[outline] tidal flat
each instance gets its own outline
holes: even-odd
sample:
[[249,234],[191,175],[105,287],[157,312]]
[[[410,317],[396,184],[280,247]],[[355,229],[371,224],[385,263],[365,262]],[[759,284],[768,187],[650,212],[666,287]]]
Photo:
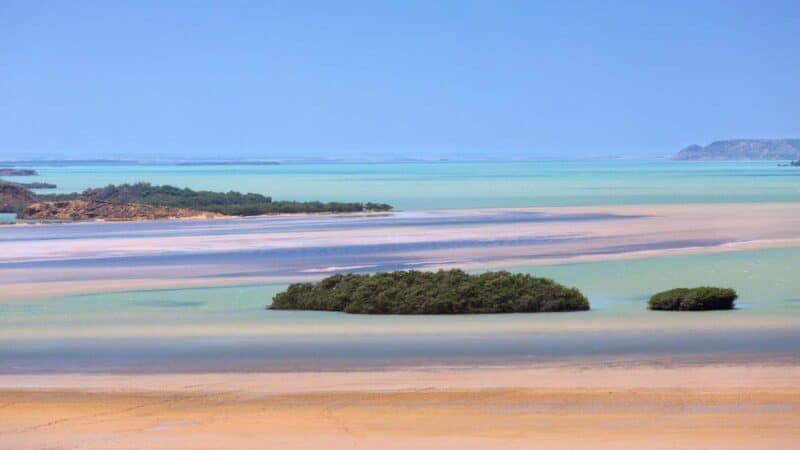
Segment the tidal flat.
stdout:
[[[180,448],[257,447],[267,439],[291,449],[331,445],[355,447],[528,448],[532,438],[549,448],[673,448],[676,444],[689,448],[793,448],[800,405],[795,387],[800,363],[800,280],[795,274],[800,255],[800,218],[794,174],[761,164],[596,163],[551,164],[291,165],[236,168],[241,181],[265,193],[264,180],[270,180],[277,193],[296,185],[309,200],[318,191],[347,199],[347,192],[371,192],[403,210],[386,214],[264,217],[122,223],[74,223],[7,226],[0,234],[0,448],[78,446],[85,448]],[[356,316],[333,312],[265,310],[265,306],[291,282],[318,280],[335,273],[457,267],[473,272],[502,269],[551,278],[579,289],[592,301],[590,312],[451,316]],[[37,166],[42,176],[75,191],[78,182],[137,181],[140,177],[202,188],[204,179],[221,188],[235,179],[217,167],[91,165],[74,167]],[[659,290],[708,284],[734,288],[740,295],[734,310],[690,313],[647,311],[647,299]],[[681,182],[670,195],[661,193],[670,182]],[[446,418],[450,428],[442,429],[431,417]],[[454,188],[468,183],[475,196]]]

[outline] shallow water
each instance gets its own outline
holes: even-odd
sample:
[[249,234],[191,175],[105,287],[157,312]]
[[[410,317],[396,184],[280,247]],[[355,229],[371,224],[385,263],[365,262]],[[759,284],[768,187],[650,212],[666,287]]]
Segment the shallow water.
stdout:
[[[593,311],[572,313],[453,316],[369,316],[322,312],[272,311],[265,309],[273,295],[286,285],[264,285],[171,290],[138,291],[83,295],[0,304],[0,372],[95,371],[223,371],[324,369],[425,364],[506,364],[590,356],[619,357],[690,354],[713,357],[759,354],[764,358],[780,354],[800,354],[800,278],[793,276],[800,249],[766,250],[531,267],[510,269],[551,277],[580,288],[591,300]],[[734,311],[690,313],[651,312],[645,309],[645,301],[652,292],[677,286],[704,284],[730,286],[739,290],[740,298]]]
[[[795,275],[800,249],[761,250],[528,267],[509,267],[579,287],[591,300],[593,311],[577,313],[458,316],[361,316],[320,312],[269,311],[265,307],[284,284],[116,292],[7,300],[0,294],[0,372],[141,372],[324,369],[425,364],[501,364],[588,357],[636,357],[689,354],[704,358],[731,358],[755,354],[763,359],[800,354],[800,278]],[[113,238],[152,238],[157,245],[163,238],[209,236],[222,241],[250,233],[270,233],[367,230],[389,225],[395,230],[452,230],[493,224],[526,225],[543,222],[556,231],[573,222],[624,223],[633,218],[617,216],[548,215],[535,212],[430,212],[425,209],[667,203],[800,201],[800,171],[768,162],[586,161],[530,161],[520,162],[352,163],[289,163],[276,166],[188,166],[144,164],[34,164],[41,175],[18,180],[58,183],[58,193],[115,183],[144,181],[203,189],[260,192],[278,199],[388,202],[407,212],[387,216],[263,219],[0,227],[0,246],[25,243],[3,253],[0,283],[70,280],[100,268],[112,268],[114,278],[135,266],[201,277],[204,264],[230,267],[229,276],[266,275],[281,277],[318,266],[343,265],[353,270],[378,270],[415,267],[430,249],[444,254],[458,248],[472,259],[474,249],[488,245],[537,245],[493,235],[490,242],[454,239],[432,249],[427,241],[366,246],[353,242],[320,255],[317,247],[220,252],[197,248],[167,254],[159,248],[116,249]],[[739,290],[738,310],[697,313],[648,312],[644,301],[656,290],[703,284],[730,286]],[[81,257],[47,254],[59,241]],[[79,254],[88,241],[91,237],[103,254]],[[29,242],[40,244],[40,260],[29,259]],[[674,248],[703,244],[672,242]]]
[[778,166],[776,161],[529,161],[493,162],[284,163],[280,165],[186,166],[159,164],[41,164],[25,165],[39,170],[39,177],[15,177],[19,181],[43,181],[58,184],[58,189],[39,192],[72,192],[105,185],[139,181],[218,191],[234,190],[260,193],[287,200],[362,201],[386,202],[405,210],[457,208],[656,203],[789,201],[800,201],[800,169]]

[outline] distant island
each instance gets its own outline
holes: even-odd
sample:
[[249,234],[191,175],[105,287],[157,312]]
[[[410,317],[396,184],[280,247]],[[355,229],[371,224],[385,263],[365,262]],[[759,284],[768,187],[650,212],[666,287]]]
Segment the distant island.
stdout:
[[708,287],[687,288],[679,288],[658,293],[652,296],[647,304],[650,310],[688,311],[725,310],[733,309],[734,303],[738,296],[735,290],[728,288]]
[[248,165],[252,166],[265,165],[279,165],[280,163],[276,161],[251,161],[253,160],[237,161],[233,160],[233,161],[226,160],[224,161],[186,161],[178,162],[177,165],[182,166],[216,166],[239,165]]
[[4,182],[0,206],[7,212],[17,212],[20,219],[37,220],[142,220],[191,217],[247,216],[277,214],[318,213],[337,213],[389,211],[394,207],[383,203],[275,201],[270,197],[252,193],[199,191],[168,186],[156,186],[146,183],[111,185],[101,188],[87,189],[81,193],[36,195],[19,184]]
[[34,176],[38,175],[37,171],[33,169],[6,168],[0,168],[0,176]]
[[590,309],[590,303],[578,289],[566,287],[552,280],[502,271],[470,275],[461,270],[455,269],[435,272],[409,271],[400,271],[371,274],[340,274],[328,277],[316,283],[298,283],[290,285],[287,290],[276,295],[268,308],[275,310],[306,310],[337,311],[362,314],[465,314],[584,311]]
[[706,146],[690,145],[671,158],[677,160],[800,160],[800,139],[737,139],[733,140],[723,140],[714,142]]
[[28,189],[53,189],[57,188],[57,185],[49,183],[39,182],[34,182],[30,183],[16,183]]

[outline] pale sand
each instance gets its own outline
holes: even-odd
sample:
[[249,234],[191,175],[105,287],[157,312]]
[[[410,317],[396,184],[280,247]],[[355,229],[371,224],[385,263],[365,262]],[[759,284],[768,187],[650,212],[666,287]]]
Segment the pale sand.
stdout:
[[517,449],[539,448],[568,449],[796,449],[800,433],[800,367],[793,365],[757,366],[748,365],[661,367],[622,364],[508,368],[504,369],[456,369],[368,372],[238,374],[97,375],[0,376],[0,449],[218,449],[222,448],[319,449],[479,449],[488,448]]
[[[523,211],[562,214],[610,214],[640,216],[623,220],[594,220],[553,222],[493,223],[470,226],[439,226],[346,228],[320,231],[249,232],[238,234],[142,237],[84,238],[4,242],[0,262],[28,262],[137,255],[142,256],[177,252],[181,253],[328,247],[452,241],[461,240],[523,239],[528,238],[544,239],[583,238],[576,241],[544,243],[538,242],[531,247],[541,254],[578,252],[585,254],[618,246],[631,246],[676,241],[718,241],[724,243],[763,241],[794,241],[800,238],[796,231],[800,223],[800,203],[770,203],[760,204],[628,205],[624,206],[562,207],[509,210],[503,209],[494,211]],[[508,257],[512,251],[527,244],[512,247],[488,248],[489,253]],[[452,257],[452,248],[442,252]],[[473,255],[476,248],[463,250]],[[477,210],[476,214],[492,210]],[[537,259],[535,253],[528,259]],[[621,250],[610,253],[625,253]]]
[[[336,271],[323,255],[336,254],[336,249],[356,245],[388,245],[458,241],[481,242],[476,246],[433,248],[398,252],[377,247],[373,255],[414,263],[413,267],[433,269],[446,267],[485,268],[617,259],[800,246],[800,203],[741,204],[641,205],[539,208],[514,210],[566,214],[610,214],[638,216],[622,220],[596,220],[557,222],[497,223],[461,226],[371,227],[307,231],[256,232],[184,236],[84,238],[4,242],[0,263],[34,262],[24,267],[0,267],[1,300],[19,299],[117,290],[192,287],[314,279]],[[156,257],[167,254],[196,254],[260,250],[299,249],[309,247],[326,249],[317,253],[323,256],[300,261],[301,266],[282,273],[265,272],[262,259],[254,262],[247,259],[224,263],[187,263],[181,267],[164,264],[137,264],[115,265],[112,258],[107,266],[82,267],[79,263],[82,258],[109,258],[134,255]],[[62,266],[56,271],[35,261],[62,260],[74,262],[74,266]],[[499,237],[519,240],[519,244],[492,243]],[[361,264],[357,255],[350,263]],[[475,210],[476,215],[491,210]]]

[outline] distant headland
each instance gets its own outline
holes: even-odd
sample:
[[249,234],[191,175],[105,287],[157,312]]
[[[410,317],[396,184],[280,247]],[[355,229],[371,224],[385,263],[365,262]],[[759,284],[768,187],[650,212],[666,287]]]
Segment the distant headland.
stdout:
[[5,168],[0,168],[0,176],[34,176],[38,175],[37,171],[32,169]]
[[691,145],[683,149],[671,158],[677,160],[800,160],[800,139],[734,139],[717,141],[705,146],[697,145]]
[[28,189],[56,189],[57,185],[56,184],[41,182],[33,182],[29,183],[16,183],[21,186]]
[[241,160],[243,161],[235,160],[223,160],[221,161],[181,161],[176,163],[177,165],[184,166],[227,166],[231,165],[238,166],[242,165],[246,166],[261,165],[279,165],[279,161],[261,161]]

